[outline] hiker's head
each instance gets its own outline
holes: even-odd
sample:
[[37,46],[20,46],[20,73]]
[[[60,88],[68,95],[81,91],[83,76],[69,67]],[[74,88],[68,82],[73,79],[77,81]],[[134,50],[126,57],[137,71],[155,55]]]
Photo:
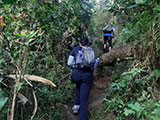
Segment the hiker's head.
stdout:
[[89,44],[89,41],[87,37],[82,37],[80,40],[80,45],[85,46]]

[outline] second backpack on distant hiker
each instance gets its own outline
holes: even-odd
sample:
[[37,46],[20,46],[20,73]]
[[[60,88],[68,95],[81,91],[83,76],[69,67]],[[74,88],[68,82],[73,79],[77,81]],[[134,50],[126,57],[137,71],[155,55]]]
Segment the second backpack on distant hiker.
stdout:
[[82,48],[78,53],[76,57],[75,63],[78,68],[84,68],[85,67],[94,68],[95,56],[94,52],[92,48],[93,47],[84,46],[86,47],[82,47]]

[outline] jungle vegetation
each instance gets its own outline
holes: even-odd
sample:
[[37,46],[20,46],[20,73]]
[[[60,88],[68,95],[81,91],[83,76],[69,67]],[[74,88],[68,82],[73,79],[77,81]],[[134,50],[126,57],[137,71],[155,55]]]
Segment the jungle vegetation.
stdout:
[[[70,77],[70,73],[71,69],[66,65],[67,58],[74,45],[77,45],[82,36],[88,36],[98,56],[103,55],[103,35],[102,30],[105,24],[112,23],[116,28],[116,34],[113,40],[113,44],[115,48],[122,45],[126,45],[133,46],[126,60],[117,63],[112,73],[110,85],[106,90],[106,94],[103,100],[103,106],[95,111],[96,116],[95,120],[104,120],[106,111],[115,115],[117,120],[159,120],[160,116],[160,99],[159,95],[160,85],[160,6],[160,0],[99,0],[98,4],[97,1],[83,0],[16,0],[12,1],[8,0],[0,0],[0,119],[5,120],[26,120],[30,119],[37,120],[64,120],[60,105],[63,104],[71,105],[74,92],[74,86],[71,82]],[[37,81],[37,77],[41,80],[42,81]],[[105,73],[102,72],[102,77]]]

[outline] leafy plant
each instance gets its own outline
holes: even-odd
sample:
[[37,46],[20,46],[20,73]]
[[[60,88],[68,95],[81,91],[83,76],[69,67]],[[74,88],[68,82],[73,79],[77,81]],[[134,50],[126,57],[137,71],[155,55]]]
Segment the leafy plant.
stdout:
[[0,87],[0,111],[1,111],[3,107],[6,103],[8,99],[8,98],[4,93],[4,92]]
[[128,107],[130,107],[130,109],[125,109],[125,112],[124,112],[127,117],[129,114],[136,114],[137,118],[139,118],[141,114],[142,109],[141,105],[137,102],[135,102],[135,104],[130,103],[132,104],[128,104]]
[[152,73],[156,78],[157,81],[160,76],[160,70],[159,69],[155,69]]

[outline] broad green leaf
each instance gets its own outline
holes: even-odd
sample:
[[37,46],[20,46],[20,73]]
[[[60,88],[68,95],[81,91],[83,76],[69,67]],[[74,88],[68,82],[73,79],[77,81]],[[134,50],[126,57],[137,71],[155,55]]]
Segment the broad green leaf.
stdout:
[[139,111],[141,110],[141,107],[139,103],[137,102],[134,104],[128,104],[129,107],[134,110],[138,112]]
[[160,112],[160,108],[158,108],[154,109],[155,110],[151,113],[154,114],[159,114]]
[[138,97],[138,101],[140,101],[140,102],[144,100],[145,99],[142,95],[139,99]]
[[73,29],[73,33],[77,28],[77,26],[74,26]]
[[142,111],[144,115],[147,115],[148,112],[145,110]]
[[156,103],[155,106],[160,107],[160,104]]
[[0,78],[0,84],[2,82],[3,78]]
[[0,98],[0,112],[1,110],[7,101],[8,99],[8,97],[2,98],[4,97]]
[[153,10],[156,11],[160,11],[160,6],[156,6],[158,7],[154,7]]
[[19,36],[17,37],[22,36],[22,34],[18,34],[17,32],[16,36]]
[[157,81],[160,76],[160,70],[159,69],[155,69],[152,73],[156,78]]
[[96,26],[94,26],[93,29],[95,32],[97,30]]
[[125,116],[128,116],[130,114],[136,114],[134,113],[136,112],[131,109],[125,109],[125,113],[124,111]]
[[41,29],[48,27],[49,25],[48,24],[43,26],[42,25]]
[[152,120],[159,120],[159,117],[155,116],[151,116]]
[[19,91],[21,88],[23,84],[24,83],[19,82],[17,85],[17,90]]
[[146,0],[135,0],[136,4],[137,4],[141,5],[146,3],[148,1]]

